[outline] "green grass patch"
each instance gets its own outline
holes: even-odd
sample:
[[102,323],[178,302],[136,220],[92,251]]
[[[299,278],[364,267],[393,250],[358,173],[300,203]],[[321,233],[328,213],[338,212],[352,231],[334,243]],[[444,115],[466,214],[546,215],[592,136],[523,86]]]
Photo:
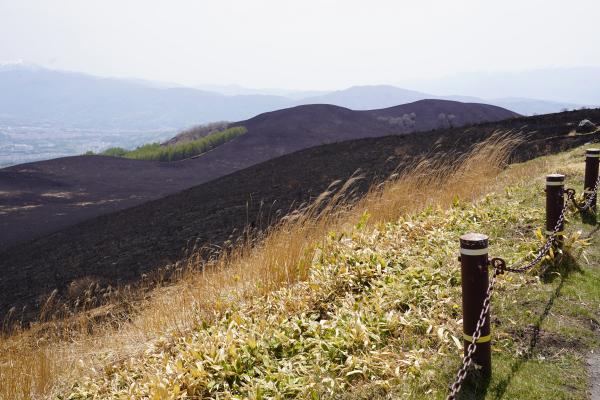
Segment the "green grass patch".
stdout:
[[161,161],[176,161],[185,159],[200,155],[248,132],[245,127],[237,126],[213,133],[192,141],[167,145],[162,145],[158,143],[154,143],[146,144],[130,151],[116,147],[110,148],[101,153],[101,155],[121,157],[140,160]]

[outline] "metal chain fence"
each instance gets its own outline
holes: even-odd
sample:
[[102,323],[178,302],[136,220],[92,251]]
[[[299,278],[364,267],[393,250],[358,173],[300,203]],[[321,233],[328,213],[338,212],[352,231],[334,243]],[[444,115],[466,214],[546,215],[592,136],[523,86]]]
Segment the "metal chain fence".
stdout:
[[506,262],[501,258],[493,258],[488,262],[493,269],[493,275],[488,287],[487,291],[471,342],[463,359],[455,379],[450,388],[450,392],[445,400],[455,400],[467,375],[468,370],[473,362],[473,355],[477,348],[477,342],[481,336],[482,329],[490,311],[491,299],[496,281],[497,276],[505,272],[524,273],[530,270],[541,262],[548,253],[553,245],[556,241],[563,223],[565,219],[568,206],[570,200],[580,212],[590,209],[596,197],[600,181],[600,176],[596,181],[593,191],[583,205],[576,202],[574,189],[565,189],[566,198],[560,214],[553,231],[549,234],[545,243],[538,251],[534,259],[523,265],[524,261],[519,262],[510,266],[506,266]]
[[597,191],[600,183],[600,176],[596,181],[594,187],[590,196],[586,200],[583,204],[578,204],[575,197],[575,189],[566,189],[565,191],[572,202],[576,208],[580,211],[585,211],[589,209],[593,205],[597,195]]

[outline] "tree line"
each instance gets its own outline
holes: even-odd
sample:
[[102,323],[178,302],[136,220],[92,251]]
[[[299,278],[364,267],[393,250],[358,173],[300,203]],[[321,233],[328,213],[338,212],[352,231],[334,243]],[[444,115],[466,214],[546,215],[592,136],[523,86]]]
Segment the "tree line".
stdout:
[[[105,150],[100,155],[119,157],[141,160],[162,161],[166,162],[187,159],[204,153],[218,146],[246,133],[247,129],[241,126],[237,126],[213,133],[192,141],[169,144],[151,143],[140,146],[133,150],[129,151],[119,147],[112,147]],[[85,154],[94,154],[90,152]]]

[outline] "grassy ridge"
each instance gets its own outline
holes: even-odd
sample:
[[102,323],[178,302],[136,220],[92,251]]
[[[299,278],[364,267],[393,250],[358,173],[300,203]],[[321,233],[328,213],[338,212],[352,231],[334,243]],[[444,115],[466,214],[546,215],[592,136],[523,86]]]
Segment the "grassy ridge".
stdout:
[[[277,290],[288,288],[308,278],[316,249],[325,243],[330,231],[343,232],[358,222],[370,227],[417,212],[432,204],[445,208],[458,198],[470,200],[490,190],[488,183],[499,175],[511,144],[510,140],[492,140],[477,146],[472,154],[460,156],[442,154],[435,158],[429,158],[400,176],[394,175],[385,185],[380,185],[356,204],[344,203],[344,194],[352,191],[354,178],[343,184],[337,183],[319,197],[312,206],[289,215],[257,241],[241,241],[212,262],[190,259],[190,272],[173,286],[155,289],[150,297],[145,292],[129,301],[127,296],[120,302],[90,312],[82,313],[67,321],[53,321],[0,339],[0,399],[24,399],[64,395],[73,382],[85,382],[91,370],[102,371],[107,365],[141,355],[149,344],[173,331],[190,332],[200,326],[211,325],[237,305],[262,299]],[[300,299],[289,303],[302,305]]]
[[147,144],[139,147],[132,151],[128,151],[121,148],[110,148],[104,151],[102,155],[122,157],[141,160],[162,161],[176,161],[181,160],[199,155],[246,133],[246,128],[239,126],[219,131],[189,142],[164,145],[157,143]]
[[[456,201],[449,210],[429,206],[423,212],[371,225],[367,213],[346,233],[331,233],[312,255],[312,266],[305,280],[255,301],[228,301],[226,311],[211,324],[201,323],[189,331],[173,331],[160,338],[141,356],[109,365],[90,381],[81,381],[72,388],[69,399],[108,398],[324,398],[444,398],[461,355],[460,275],[456,260],[458,237],[468,231],[487,232],[492,238],[491,254],[504,256],[509,262],[530,255],[540,244],[536,228],[543,225],[543,175],[533,181],[509,186],[474,203]],[[584,352],[599,345],[589,321],[597,321],[600,304],[599,269],[580,265],[586,261],[580,254],[587,245],[576,232],[568,235],[565,256],[546,260],[548,271],[539,277],[540,269],[526,276],[509,274],[501,276],[493,303],[495,376],[484,385],[476,380],[466,387],[466,398],[538,399],[543,398],[585,399],[586,383]],[[566,157],[563,171],[581,180],[579,164]],[[589,252],[590,260],[599,261],[599,252]],[[548,167],[540,159],[537,168]],[[582,159],[581,149],[573,154]]]
[[[491,255],[504,257],[509,262],[528,256],[541,243],[535,232],[543,223],[543,175],[551,170],[565,173],[576,182],[581,182],[583,149],[502,169],[509,145],[493,141],[448,166],[449,156],[442,156],[438,164],[420,163],[410,173],[390,180],[354,205],[345,204],[334,192],[321,196],[329,201],[287,218],[258,244],[250,243],[226,253],[213,264],[200,264],[196,271],[172,286],[158,289],[123,320],[96,325],[83,314],[76,321],[81,327],[56,322],[0,340],[0,399],[57,398],[85,399],[100,398],[336,398],[355,399],[402,398],[443,399],[460,361],[460,279],[457,261],[458,236],[467,231],[479,231],[491,235]],[[593,329],[600,311],[599,272],[580,254],[584,250],[590,263],[597,266],[600,255],[574,234],[569,236],[570,256],[540,278],[539,270],[527,276],[508,274],[501,276],[493,303],[494,376],[484,387],[475,381],[467,385],[464,398],[517,399],[559,398],[584,399],[586,385],[585,352],[598,345]],[[569,218],[569,231],[582,222],[575,216]]]

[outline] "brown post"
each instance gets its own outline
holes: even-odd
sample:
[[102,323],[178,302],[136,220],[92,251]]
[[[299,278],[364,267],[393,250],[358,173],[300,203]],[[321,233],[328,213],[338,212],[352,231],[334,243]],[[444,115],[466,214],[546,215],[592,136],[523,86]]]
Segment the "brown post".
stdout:
[[[460,252],[462,287],[463,333],[464,354],[468,353],[468,348],[472,341],[472,337],[479,319],[488,288],[489,283],[488,268],[488,236],[476,233],[468,233],[460,237]],[[477,348],[473,356],[473,362],[481,367],[481,373],[486,377],[491,376],[491,350],[490,319],[488,313],[479,338],[477,342]]]
[[[564,183],[565,175],[559,174],[551,174],[546,176],[546,235],[550,236],[553,232],[559,219],[561,212],[564,206]],[[564,227],[564,220],[560,225],[555,242],[558,247],[561,247],[563,243]]]
[[[599,166],[600,156],[600,149],[594,149],[587,149],[586,154],[585,176],[584,183],[584,196],[586,201],[591,197],[594,192],[593,190],[596,184],[598,177]],[[597,202],[595,196],[591,204],[590,211],[595,211]]]

